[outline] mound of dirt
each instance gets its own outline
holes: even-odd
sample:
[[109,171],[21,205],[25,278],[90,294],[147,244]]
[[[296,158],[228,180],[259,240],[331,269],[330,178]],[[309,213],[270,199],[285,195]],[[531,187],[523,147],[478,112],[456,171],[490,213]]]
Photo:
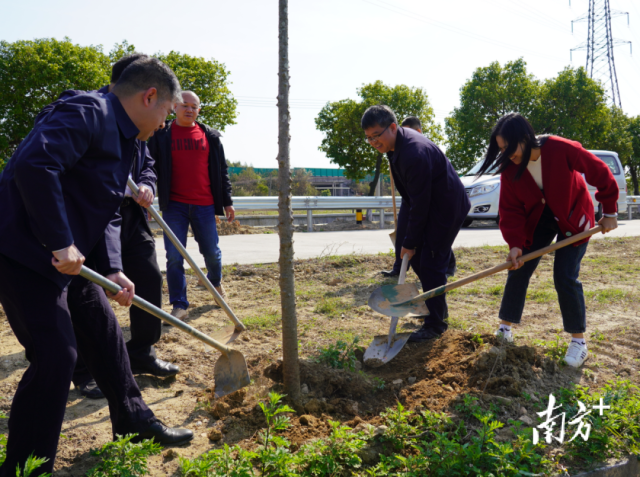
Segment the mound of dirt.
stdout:
[[[465,393],[481,398],[483,402],[496,404],[502,413],[498,418],[505,422],[508,418],[519,419],[523,407],[547,398],[547,394],[568,386],[581,373],[567,366],[560,367],[557,362],[543,355],[533,347],[498,343],[493,335],[476,335],[451,329],[439,339],[420,344],[408,343],[398,356],[388,364],[378,368],[369,368],[363,365],[363,373],[329,368],[324,365],[308,360],[299,360],[302,389],[302,402],[296,405],[299,418],[293,418],[294,425],[284,435],[298,445],[312,438],[325,437],[330,431],[328,420],[338,420],[354,427],[364,423],[378,425],[382,422],[379,414],[399,401],[409,410],[427,409],[455,414],[455,404],[461,402]],[[215,428],[221,431],[220,439],[229,444],[243,440],[265,425],[263,413],[253,400],[246,402],[244,390],[217,400],[210,394],[205,398],[211,400],[209,413],[220,422]],[[266,388],[278,388],[283,378],[283,362],[279,361],[263,367],[259,364],[252,369],[252,377],[260,372]],[[362,353],[358,357],[362,361]]]

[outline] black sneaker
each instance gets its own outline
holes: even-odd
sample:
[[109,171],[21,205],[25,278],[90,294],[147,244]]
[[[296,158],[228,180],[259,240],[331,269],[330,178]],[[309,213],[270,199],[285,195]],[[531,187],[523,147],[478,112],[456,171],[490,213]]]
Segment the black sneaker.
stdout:
[[384,271],[384,270],[380,272],[383,276],[388,278],[390,277],[394,277],[399,276],[399,271],[392,269],[393,270]]
[[424,328],[424,327],[411,334],[408,340],[409,342],[420,343],[425,342],[429,340],[438,338],[442,335],[431,328]]
[[90,399],[101,399],[105,397],[103,393],[98,386],[95,380],[92,379],[78,386],[77,387],[81,395],[86,397]]

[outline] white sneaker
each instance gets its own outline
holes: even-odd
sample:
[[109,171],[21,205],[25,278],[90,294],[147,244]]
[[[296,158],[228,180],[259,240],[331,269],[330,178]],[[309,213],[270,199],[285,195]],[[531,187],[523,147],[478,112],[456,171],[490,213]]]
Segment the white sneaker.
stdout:
[[581,366],[586,360],[588,356],[588,352],[586,344],[584,345],[577,343],[579,342],[572,341],[569,346],[566,355],[564,359],[567,364],[573,367],[577,368]]
[[502,341],[511,343],[514,341],[513,332],[509,330],[500,329],[495,332],[495,336],[497,337],[499,341]]

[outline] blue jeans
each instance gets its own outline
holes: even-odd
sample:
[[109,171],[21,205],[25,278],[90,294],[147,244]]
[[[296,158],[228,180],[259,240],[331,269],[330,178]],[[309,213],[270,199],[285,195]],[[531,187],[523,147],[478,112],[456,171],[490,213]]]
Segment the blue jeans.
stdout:
[[[556,251],[554,261],[554,283],[558,296],[565,332],[574,334],[586,332],[586,309],[582,283],[578,280],[581,261],[587,249],[588,242],[577,246],[569,245]],[[509,271],[499,314],[499,319],[516,324],[520,323],[525,302],[529,281],[541,258],[526,262],[519,270]],[[558,241],[565,238],[560,231],[551,211],[547,206],[535,230],[531,247],[523,250],[523,255],[547,246],[557,237]]]
[[[201,206],[182,203],[171,200],[162,215],[164,220],[180,241],[186,247],[188,229],[190,224],[195,239],[198,244],[200,253],[204,256],[206,268],[208,272],[207,277],[213,286],[217,287],[221,285],[222,272],[221,253],[216,225],[214,206]],[[180,253],[165,234],[164,240],[167,262],[167,279],[170,303],[175,307],[187,310],[189,306],[184,269],[184,260]]]

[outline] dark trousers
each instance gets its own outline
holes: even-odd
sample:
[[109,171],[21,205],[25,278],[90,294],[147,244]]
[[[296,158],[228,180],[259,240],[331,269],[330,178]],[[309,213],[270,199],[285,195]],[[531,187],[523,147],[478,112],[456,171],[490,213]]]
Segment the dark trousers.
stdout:
[[[160,308],[162,303],[162,276],[157,262],[154,239],[150,231],[143,211],[139,205],[130,200],[125,202],[121,208],[122,221],[121,236],[123,272],[135,285],[135,294]],[[161,320],[135,306],[130,307],[130,324],[131,338],[126,344],[130,362],[133,366],[145,364],[156,359],[156,353],[153,346],[160,339],[162,331],[162,324]],[[83,359],[79,357],[73,377],[74,385],[79,386],[89,381],[92,377]],[[77,311],[82,314],[82,309]]]
[[[426,245],[417,248],[415,253],[410,262],[412,268],[419,278],[423,291],[428,291],[446,284],[447,280],[446,274],[449,265],[451,250],[439,251],[441,252],[429,250]],[[427,328],[432,329],[440,334],[447,330],[448,326],[444,320],[447,316],[448,309],[446,301],[446,293],[430,299],[425,302],[429,310],[429,315],[424,317],[424,321],[423,328]]]
[[[565,331],[569,333],[583,333],[586,329],[586,311],[584,295],[582,285],[578,278],[582,259],[588,246],[588,242],[577,246],[570,245],[556,251],[554,259],[554,283],[557,293]],[[520,323],[525,303],[527,290],[530,279],[542,258],[538,258],[527,262],[517,270],[509,271],[499,314],[499,319],[516,324]],[[531,247],[523,249],[523,255],[547,246],[556,238],[561,241],[565,238],[561,233],[550,209],[547,206],[535,230]]]
[[[183,203],[171,200],[163,212],[163,218],[174,233],[182,245],[186,247],[189,225],[191,227],[200,252],[203,256],[207,270],[207,277],[214,287],[220,287],[222,276],[222,262],[216,223],[215,209],[214,205],[204,206]],[[166,272],[170,303],[175,308],[187,309],[189,305],[187,297],[187,288],[184,267],[184,258],[165,234],[164,240],[167,262],[167,272]]]
[[[402,246],[406,233],[408,222],[408,206],[403,207],[401,206],[398,216],[398,222],[396,225],[395,259],[393,270],[396,273],[400,273],[402,261],[401,258],[401,252]],[[446,273],[446,275],[452,277],[455,275],[456,267],[456,259],[453,250],[451,250],[450,258]]]
[[[8,423],[9,435],[6,460],[0,468],[0,477],[14,476],[17,464],[22,467],[30,454],[50,459],[32,475],[52,472],[71,381],[77,355],[81,355],[109,402],[113,432],[120,434],[142,431],[155,421],[153,413],[145,404],[131,372],[125,345],[117,320],[102,289],[79,277],[75,278],[67,289],[61,290],[52,282],[26,267],[0,254],[0,300],[13,331],[30,358],[30,364],[23,376],[13,399]],[[74,313],[80,306],[85,310],[81,313]]]

